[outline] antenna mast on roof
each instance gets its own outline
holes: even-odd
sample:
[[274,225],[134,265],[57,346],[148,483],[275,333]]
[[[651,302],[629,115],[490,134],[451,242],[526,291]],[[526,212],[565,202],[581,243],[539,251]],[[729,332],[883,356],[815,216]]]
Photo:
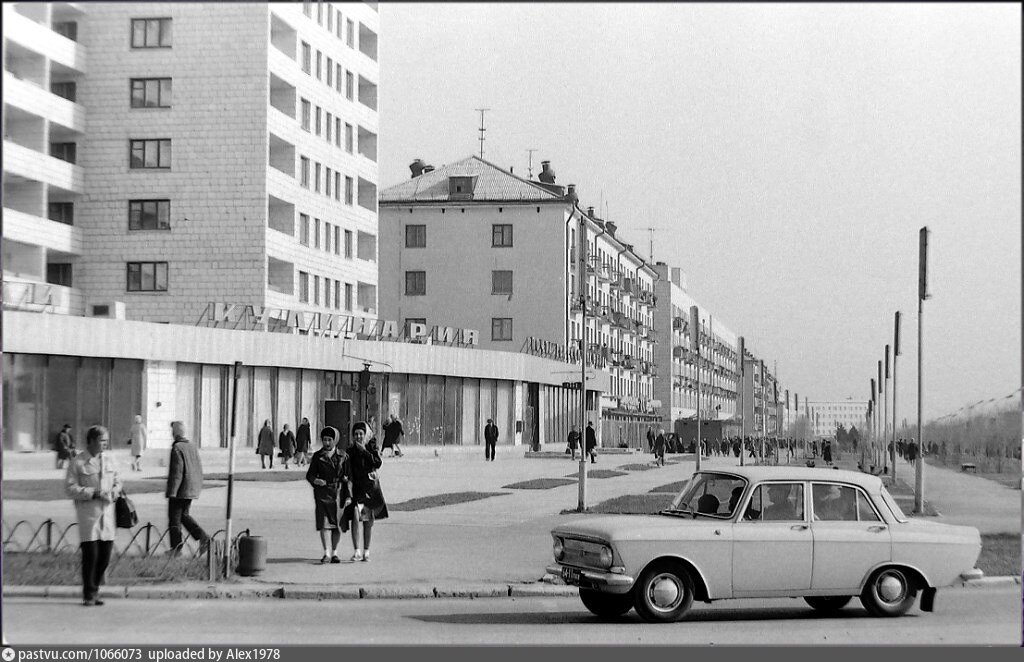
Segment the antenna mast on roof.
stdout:
[[484,121],[484,113],[490,110],[489,108],[479,108],[475,109],[480,113],[480,120],[481,122],[479,130],[480,134],[479,138],[480,144],[480,158],[483,159],[484,153],[485,130]]
[[654,263],[653,250],[653,236],[654,232],[660,230],[664,230],[664,228],[647,227],[649,228],[645,228],[649,233],[649,259],[652,264]]
[[532,156],[535,151],[539,151],[535,148],[530,148],[526,150],[529,155],[528,178],[532,180]]

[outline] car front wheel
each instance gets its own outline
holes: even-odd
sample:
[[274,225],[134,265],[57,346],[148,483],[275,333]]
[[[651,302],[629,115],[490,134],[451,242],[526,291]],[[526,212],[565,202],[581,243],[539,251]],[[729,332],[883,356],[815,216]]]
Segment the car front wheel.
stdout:
[[674,622],[682,619],[692,604],[694,596],[694,582],[689,572],[677,564],[666,562],[658,562],[650,566],[642,573],[633,590],[636,611],[643,620],[650,622]]
[[913,604],[916,598],[917,590],[913,582],[904,570],[897,568],[883,568],[875,573],[869,580],[860,597],[862,603],[867,611],[874,616],[885,617],[893,617],[905,614]]
[[838,611],[848,604],[853,596],[812,596],[803,598],[808,605],[817,611],[828,613]]
[[584,606],[592,613],[600,617],[609,618],[621,616],[633,608],[632,596],[628,593],[623,595],[605,593],[595,590],[581,588],[579,593]]

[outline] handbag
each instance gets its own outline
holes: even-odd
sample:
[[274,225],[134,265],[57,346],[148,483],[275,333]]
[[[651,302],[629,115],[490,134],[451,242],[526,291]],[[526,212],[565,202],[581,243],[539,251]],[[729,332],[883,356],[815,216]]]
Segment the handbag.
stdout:
[[115,502],[115,519],[117,528],[131,528],[138,524],[138,516],[133,502],[127,497],[126,493],[122,492]]

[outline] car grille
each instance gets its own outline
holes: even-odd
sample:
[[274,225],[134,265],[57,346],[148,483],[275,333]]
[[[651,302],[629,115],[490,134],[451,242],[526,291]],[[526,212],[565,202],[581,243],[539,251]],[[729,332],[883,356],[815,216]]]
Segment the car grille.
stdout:
[[603,569],[600,563],[600,551],[604,545],[593,542],[575,539],[563,538],[564,555],[560,563],[569,565]]

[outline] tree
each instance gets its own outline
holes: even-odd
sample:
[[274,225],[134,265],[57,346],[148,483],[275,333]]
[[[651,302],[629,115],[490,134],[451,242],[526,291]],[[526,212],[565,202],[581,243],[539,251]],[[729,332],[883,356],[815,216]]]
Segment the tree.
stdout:
[[859,430],[855,426],[851,426],[849,433],[847,434],[847,438],[852,447],[853,450],[856,451],[858,447],[859,442],[861,438],[861,434]]
[[838,423],[836,430],[836,438],[837,446],[841,448],[845,447],[849,442],[849,434],[846,430],[844,424]]

